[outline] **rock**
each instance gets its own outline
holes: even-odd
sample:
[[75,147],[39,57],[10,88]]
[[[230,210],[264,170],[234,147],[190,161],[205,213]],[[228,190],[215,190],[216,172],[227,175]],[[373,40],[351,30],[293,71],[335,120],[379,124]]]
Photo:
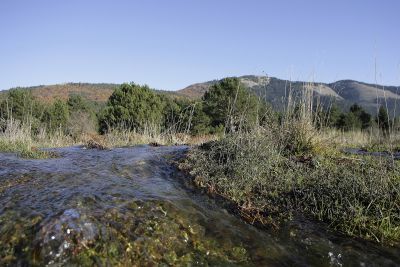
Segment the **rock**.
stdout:
[[153,147],[158,147],[162,146],[160,143],[156,142],[152,142],[148,144]]
[[84,146],[87,149],[95,149],[104,150],[108,150],[110,149],[106,146],[92,139],[88,140]]

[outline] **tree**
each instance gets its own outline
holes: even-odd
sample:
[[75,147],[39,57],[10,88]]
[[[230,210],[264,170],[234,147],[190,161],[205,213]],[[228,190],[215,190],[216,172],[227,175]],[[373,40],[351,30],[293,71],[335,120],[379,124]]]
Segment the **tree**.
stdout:
[[163,103],[163,127],[164,129],[168,129],[169,132],[174,133],[180,132],[183,130],[185,122],[186,122],[184,115],[182,112],[186,107],[186,106],[190,104],[186,103],[186,101],[182,101],[177,99],[173,99],[170,97],[163,95],[162,94],[161,99]]
[[339,120],[342,114],[341,110],[339,108],[336,104],[333,104],[330,108],[327,113],[327,117],[326,122],[327,120],[327,125],[328,127],[332,127],[337,126]]
[[346,131],[360,129],[364,130],[365,129],[369,129],[367,128],[371,127],[372,119],[371,115],[364,110],[361,106],[357,104],[353,104],[350,108],[348,113],[344,113],[340,115],[339,119],[337,120],[336,127]]
[[163,119],[163,112],[164,104],[159,95],[155,94],[148,86],[142,86],[132,83],[130,84],[124,84],[117,88],[110,97],[104,110],[100,120],[100,131],[103,133],[113,128],[123,127],[132,130],[136,129],[141,131],[150,126],[160,127]]
[[29,119],[36,114],[38,110],[38,106],[35,100],[30,91],[16,88],[18,89],[13,89],[8,92],[6,99],[2,101],[0,108],[0,116],[5,119],[9,119],[11,118],[16,119],[22,121]]
[[210,123],[212,128],[217,129],[223,127],[228,131],[233,132],[242,129],[249,129],[258,124],[258,114],[261,104],[256,96],[250,92],[243,86],[238,78],[226,78],[213,85],[203,97],[203,111],[210,119]]
[[360,124],[361,129],[366,129],[370,127],[371,125],[372,120],[372,116],[368,113],[360,106],[357,104],[353,104],[350,108],[350,112],[354,114],[359,120],[359,124],[358,122],[357,125]]
[[363,111],[362,107],[355,103],[350,107],[350,112],[351,112],[357,115],[361,113]]
[[361,124],[362,129],[367,129],[371,127],[372,125],[372,116],[368,113],[364,111],[362,111],[359,116],[359,118],[361,121],[362,126]]
[[337,127],[345,131],[355,130],[356,129],[360,129],[361,127],[361,123],[358,117],[353,112],[349,112],[347,113],[341,114],[337,124]]
[[194,104],[193,109],[193,117],[191,123],[191,133],[195,135],[202,135],[210,133],[210,118],[204,111],[202,102],[198,102]]
[[84,134],[92,133],[97,131],[97,118],[94,109],[93,105],[89,104],[89,102],[79,95],[71,95],[67,101],[67,104],[69,112],[69,118],[66,126],[66,130],[69,135],[75,138],[77,138]]
[[47,124],[49,130],[53,132],[57,130],[62,130],[63,132],[66,131],[66,126],[69,118],[69,114],[68,105],[63,101],[59,99],[58,99],[46,110],[45,111],[42,120],[45,124]]
[[70,112],[76,111],[80,111],[89,112],[90,110],[90,108],[87,102],[79,95],[72,95],[68,97],[67,104]]
[[376,120],[377,123],[379,127],[382,131],[385,136],[386,136],[389,134],[389,130],[390,126],[389,117],[386,109],[382,106],[380,106]]

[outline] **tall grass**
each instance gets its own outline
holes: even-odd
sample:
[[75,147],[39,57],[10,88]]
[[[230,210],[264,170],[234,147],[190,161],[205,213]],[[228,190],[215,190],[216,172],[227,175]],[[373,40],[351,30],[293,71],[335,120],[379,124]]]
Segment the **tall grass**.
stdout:
[[[7,152],[14,152],[23,157],[30,158],[44,158],[55,155],[40,149],[42,148],[51,148],[78,145],[85,145],[89,142],[94,141],[104,147],[112,148],[115,147],[130,146],[142,144],[148,144],[167,145],[200,144],[217,138],[217,135],[192,136],[187,133],[178,132],[177,126],[168,128],[162,131],[159,125],[149,124],[142,130],[138,130],[125,127],[119,127],[111,129],[104,135],[100,135],[96,132],[90,131],[82,131],[66,134],[65,129],[60,128],[55,131],[48,131],[44,126],[33,131],[31,121],[28,117],[22,122],[10,116],[10,119],[0,119],[0,151]],[[180,124],[179,127],[184,127]]]
[[287,106],[280,122],[266,124],[255,128],[251,131],[228,134],[220,140],[205,144],[189,152],[187,159],[180,165],[182,169],[189,171],[194,177],[194,183],[212,193],[220,195],[236,204],[237,209],[241,216],[250,222],[258,222],[279,227],[280,223],[300,213],[328,223],[331,228],[336,229],[349,235],[361,237],[389,244],[400,243],[400,164],[388,158],[377,157],[350,156],[342,154],[341,149],[347,146],[365,146],[373,144],[380,136],[381,132],[343,132],[316,126],[320,108],[318,102],[314,98],[311,84],[306,84],[302,92],[292,92],[290,88],[287,97]]
[[35,139],[35,135],[32,132],[31,124],[27,123],[22,123],[19,121],[12,118],[6,120],[2,120],[1,124],[3,131],[0,131],[0,151],[7,152],[13,152],[17,153],[21,156],[27,158],[44,158],[56,156],[52,153],[38,149],[38,147],[47,146],[54,147],[56,143],[59,146],[63,146],[69,144],[65,137],[61,136],[53,135],[49,137],[42,132]]

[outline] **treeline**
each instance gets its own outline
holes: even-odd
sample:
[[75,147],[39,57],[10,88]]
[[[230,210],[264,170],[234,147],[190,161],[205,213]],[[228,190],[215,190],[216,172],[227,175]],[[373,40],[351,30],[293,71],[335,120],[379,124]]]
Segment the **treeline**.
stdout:
[[140,131],[153,130],[176,133],[185,133],[194,135],[198,135],[219,133],[226,130],[233,131],[252,127],[261,122],[262,118],[259,114],[262,114],[265,109],[265,105],[262,105],[258,98],[243,87],[239,80],[235,78],[227,78],[212,87],[204,96],[201,101],[191,101],[186,99],[172,98],[166,95],[156,93],[148,87],[135,84],[124,84],[114,91],[99,117],[99,130],[102,133],[118,128]]
[[347,112],[342,112],[337,105],[333,105],[328,108],[320,113],[325,119],[323,126],[334,128],[345,131],[358,130],[368,130],[378,128],[385,134],[389,134],[390,131],[394,131],[399,130],[400,126],[400,122],[399,117],[390,118],[386,108],[384,106],[380,106],[377,116],[373,116],[362,108],[361,106],[355,103],[351,106]]
[[0,103],[0,129],[5,130],[7,120],[15,120],[29,126],[34,134],[38,134],[42,131],[49,133],[60,133],[73,136],[78,136],[83,133],[99,133],[103,134],[113,130],[129,130],[141,133],[184,133],[194,135],[214,134],[227,130],[232,131],[252,127],[260,122],[262,118],[257,114],[261,114],[264,107],[254,95],[248,92],[236,78],[228,78],[217,84],[205,95],[201,101],[191,101],[187,99],[182,99],[158,93],[148,87],[135,84],[124,84],[117,88],[103,106],[86,100],[79,95],[72,95],[65,101],[58,99],[51,103],[43,103],[35,99],[29,90],[17,89],[11,89]]
[[0,129],[5,130],[7,124],[10,120],[17,121],[25,126],[29,126],[33,134],[41,134],[48,133],[52,134],[59,133],[70,135],[74,137],[84,133],[88,133],[97,131],[98,126],[96,113],[101,109],[96,103],[87,101],[78,95],[71,95],[68,100],[64,101],[57,99],[51,104],[38,101],[33,97],[30,90],[17,89],[11,89],[0,103]]
[[[251,129],[272,119],[277,121],[284,115],[273,111],[268,104],[261,100],[243,86],[238,78],[226,78],[212,86],[199,102],[158,93],[147,86],[143,86],[132,83],[122,85],[115,90],[104,106],[86,100],[79,95],[71,95],[68,100],[64,101],[58,99],[50,104],[41,103],[34,98],[29,90],[17,89],[10,90],[7,95],[0,103],[0,129],[4,129],[6,121],[12,119],[29,125],[34,133],[38,134],[42,131],[49,133],[61,133],[74,137],[78,137],[83,133],[98,133],[102,134],[115,130],[128,130],[140,133],[182,133],[196,135],[216,134],[224,132],[233,132]],[[324,110],[314,112],[318,126],[336,128],[344,131],[357,130],[367,130],[377,126],[385,133],[389,133],[389,130],[399,128],[399,119],[390,120],[385,108],[381,107],[377,116],[374,117],[355,103],[348,112],[342,112],[335,104]]]

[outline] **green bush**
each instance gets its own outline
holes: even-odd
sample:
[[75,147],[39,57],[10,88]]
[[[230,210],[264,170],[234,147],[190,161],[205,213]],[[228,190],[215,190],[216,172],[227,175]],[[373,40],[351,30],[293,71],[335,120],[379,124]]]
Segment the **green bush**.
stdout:
[[326,126],[332,127],[334,126],[339,129],[346,131],[356,130],[360,129],[362,130],[369,129],[372,125],[372,116],[367,112],[363,108],[357,104],[353,104],[347,113],[341,113],[335,104],[329,111],[328,114],[328,125]]
[[51,132],[60,131],[64,132],[66,131],[66,127],[69,117],[69,111],[67,103],[59,99],[57,99],[53,104],[46,109],[42,118],[42,122],[46,125],[48,130]]
[[98,119],[95,112],[95,108],[93,104],[84,99],[79,95],[71,95],[67,101],[68,108],[69,114],[68,120],[66,126],[66,133],[76,139],[78,139],[84,134],[92,134],[97,132],[98,126]]
[[389,117],[386,109],[382,106],[379,109],[378,116],[377,114],[376,121],[379,127],[385,136],[387,136],[389,135],[390,125]]
[[259,123],[259,112],[262,105],[258,98],[243,86],[238,78],[225,78],[214,85],[207,91],[203,97],[203,111],[210,119],[210,126],[216,129],[223,127],[225,128],[227,132],[233,132],[245,129],[245,130],[253,128]]
[[113,128],[123,127],[127,129],[143,131],[146,127],[153,126],[160,127],[163,121],[163,112],[165,104],[162,100],[160,96],[155,93],[147,86],[142,86],[132,83],[130,84],[124,84],[117,88],[110,97],[104,110],[99,123],[100,125],[100,131],[103,133]]

